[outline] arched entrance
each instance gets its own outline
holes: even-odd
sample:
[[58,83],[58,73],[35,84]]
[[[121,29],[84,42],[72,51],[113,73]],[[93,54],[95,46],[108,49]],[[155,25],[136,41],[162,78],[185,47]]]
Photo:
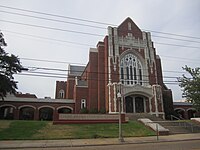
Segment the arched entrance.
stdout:
[[11,106],[4,106],[0,108],[0,119],[6,119],[10,120],[14,119],[14,108]]
[[34,120],[34,108],[26,106],[27,107],[24,107],[20,108],[19,115],[19,119],[22,120]]
[[66,113],[64,114],[72,113],[72,109],[71,109],[67,107],[63,107],[58,109],[58,113]]
[[194,109],[188,109],[187,111],[188,115],[188,119],[196,117],[195,116],[196,110]]
[[132,95],[130,96],[126,96],[125,99],[126,113],[142,113],[146,112],[146,105],[145,101],[146,97],[142,96],[138,96]]
[[46,120],[50,121],[53,120],[53,109],[49,107],[44,107],[40,109],[39,112],[39,119],[42,120]]
[[176,108],[175,111],[180,119],[185,119],[185,110],[181,108]]

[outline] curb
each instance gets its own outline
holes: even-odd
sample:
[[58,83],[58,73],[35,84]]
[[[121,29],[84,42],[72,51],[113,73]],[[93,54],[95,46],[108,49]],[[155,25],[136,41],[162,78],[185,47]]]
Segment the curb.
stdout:
[[103,146],[118,145],[123,145],[138,144],[142,144],[157,143],[173,142],[188,141],[200,140],[200,138],[196,138],[194,139],[186,139],[180,140],[182,139],[178,140],[164,140],[154,141],[156,140],[152,141],[144,141],[132,142],[116,143],[111,143],[95,144],[87,144],[73,145],[71,142],[71,145],[48,145],[45,143],[44,145],[36,146],[25,146],[9,147],[0,147],[0,149],[18,149],[22,148],[20,149],[31,148],[55,148],[70,147],[85,147],[89,146],[87,147],[94,146]]

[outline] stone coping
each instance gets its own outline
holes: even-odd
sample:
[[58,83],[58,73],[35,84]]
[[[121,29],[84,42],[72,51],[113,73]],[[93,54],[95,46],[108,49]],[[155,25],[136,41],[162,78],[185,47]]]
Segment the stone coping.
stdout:
[[191,120],[199,123],[200,125],[200,118],[191,118]]
[[168,135],[169,133],[169,129],[164,128],[164,127],[159,124],[154,122],[147,118],[141,118],[143,119],[138,119],[138,121],[139,121],[144,124],[144,125],[149,127],[150,128],[154,131],[157,132],[157,130],[159,134],[162,135]]
[[59,120],[117,120],[119,119],[119,115],[112,115],[108,114],[110,115],[104,114],[59,114]]

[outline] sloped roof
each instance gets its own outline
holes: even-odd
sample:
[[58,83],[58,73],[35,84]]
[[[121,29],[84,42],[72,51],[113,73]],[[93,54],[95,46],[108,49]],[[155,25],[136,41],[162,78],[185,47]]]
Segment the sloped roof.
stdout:
[[26,93],[27,94],[17,93],[15,95],[16,97],[25,98],[36,98],[38,97],[34,94]]
[[81,75],[85,69],[85,66],[81,66],[69,65],[69,69],[67,70],[69,70],[68,75],[75,76],[81,76]]
[[119,28],[124,24],[127,22],[131,22],[134,26],[136,28],[141,31],[141,30],[136,24],[130,17],[128,17],[117,27]]
[[173,105],[180,106],[192,106],[192,104],[187,102],[173,102]]

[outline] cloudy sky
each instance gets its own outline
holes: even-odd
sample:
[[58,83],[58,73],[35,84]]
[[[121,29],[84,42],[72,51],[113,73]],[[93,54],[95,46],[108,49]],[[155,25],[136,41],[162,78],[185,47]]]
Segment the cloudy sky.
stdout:
[[[151,32],[157,53],[161,57],[164,81],[168,83],[172,81],[176,81],[176,77],[183,75],[182,67],[186,65],[193,67],[200,67],[200,1],[198,0],[118,0],[41,0],[0,0],[0,28],[8,45],[5,49],[8,53],[12,53],[18,56],[25,67],[29,67],[31,73],[25,72],[19,75],[15,75],[15,78],[18,82],[18,91],[25,93],[34,93],[39,97],[44,97],[46,96],[54,98],[56,80],[66,80],[67,70],[68,63],[85,65],[88,60],[88,51],[90,47],[95,47],[98,41],[103,39],[107,32],[107,25],[117,26],[128,17],[132,18],[135,23],[143,30]],[[182,99],[181,90],[177,84],[167,84],[168,87],[172,89],[173,93],[174,101]]]

